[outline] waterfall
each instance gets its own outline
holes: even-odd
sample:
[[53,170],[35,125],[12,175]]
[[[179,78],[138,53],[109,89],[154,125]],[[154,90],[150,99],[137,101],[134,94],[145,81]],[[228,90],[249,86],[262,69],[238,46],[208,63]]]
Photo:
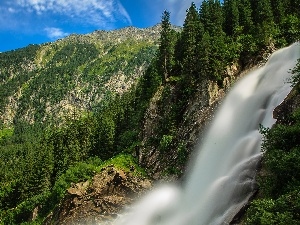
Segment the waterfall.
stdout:
[[265,65],[252,72],[236,83],[222,104],[204,139],[203,143],[198,148],[191,166],[190,174],[187,174],[187,179],[181,188],[175,185],[168,185],[157,188],[135,205],[129,213],[115,221],[119,225],[210,225],[229,224],[233,214],[245,205],[255,188],[255,178],[257,165],[262,154],[260,149],[262,136],[259,131],[260,124],[265,127],[271,127],[275,121],[272,116],[273,109],[280,104],[291,90],[289,79],[291,75],[289,71],[295,67],[297,60],[300,56],[300,42],[274,52]]

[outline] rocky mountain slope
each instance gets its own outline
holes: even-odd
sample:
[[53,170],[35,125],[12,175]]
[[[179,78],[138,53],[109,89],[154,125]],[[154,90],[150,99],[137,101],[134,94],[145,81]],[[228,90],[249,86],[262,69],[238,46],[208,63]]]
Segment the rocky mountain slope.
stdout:
[[151,61],[156,51],[160,34],[160,25],[151,28],[141,29],[132,27],[111,31],[98,31],[85,35],[73,35],[55,42],[41,45],[31,45],[25,48],[0,54],[0,121],[7,126],[11,125],[17,120],[22,120],[28,123],[50,121],[61,124],[63,118],[93,111],[105,104],[105,100],[117,94],[121,95],[132,87],[143,73]]
[[110,224],[117,217],[121,210],[135,201],[137,197],[142,195],[143,193],[151,188],[151,181],[148,179],[136,177],[130,172],[125,172],[119,169],[114,168],[113,164],[103,168],[102,168],[101,172],[97,173],[93,178],[91,182],[89,181],[74,184],[68,189],[65,197],[61,204],[54,209],[52,213],[48,216],[43,224],[47,225],[50,224],[59,224],[63,225],[74,224]]

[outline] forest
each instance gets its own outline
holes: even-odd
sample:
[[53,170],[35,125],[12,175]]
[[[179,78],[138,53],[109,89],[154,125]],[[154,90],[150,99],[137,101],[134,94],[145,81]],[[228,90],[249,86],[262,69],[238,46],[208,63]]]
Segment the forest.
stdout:
[[[133,164],[136,169],[136,176],[147,176],[147,169],[138,164],[137,151],[142,145],[142,129],[146,112],[151,99],[161,87],[162,97],[159,103],[161,114],[159,126],[155,128],[156,135],[147,143],[143,143],[143,148],[154,144],[162,154],[170,148],[178,148],[178,164],[183,167],[186,162],[188,153],[185,144],[175,139],[177,129],[184,121],[184,114],[190,100],[205,82],[212,81],[221,87],[226,76],[226,68],[236,62],[243,68],[262,60],[262,56],[300,40],[300,0],[226,0],[222,2],[215,0],[206,0],[198,7],[193,2],[187,11],[185,20],[181,31],[175,30],[170,22],[170,14],[167,10],[162,13],[160,38],[158,48],[153,48],[144,43],[132,50],[136,53],[135,58],[130,57],[128,46],[136,46],[134,42],[125,43],[116,53],[113,46],[107,46],[107,53],[104,58],[92,57],[99,53],[94,44],[74,43],[46,52],[42,67],[27,73],[22,69],[31,56],[39,52],[41,46],[33,45],[11,52],[0,54],[0,110],[16,86],[24,84],[33,77],[40,77],[30,84],[36,89],[26,88],[23,97],[43,92],[44,96],[38,96],[32,104],[37,105],[37,109],[29,120],[23,117],[29,104],[21,103],[10,127],[0,121],[0,224],[42,224],[45,218],[62,199],[72,183],[88,180],[108,162],[127,171]],[[300,114],[298,109],[285,122],[270,129],[261,129],[264,136],[263,150],[265,154],[263,161],[266,172],[259,181],[261,196],[251,204],[244,222],[249,225],[264,224],[300,224],[300,153],[298,136],[300,131]],[[93,90],[101,89],[101,81],[107,78],[96,76],[104,72],[116,72],[122,63],[120,57],[126,57],[131,69],[144,57],[152,56],[146,71],[129,91],[114,95],[108,95],[101,104],[94,104],[90,98],[90,110],[75,116],[66,115],[63,123],[52,117],[45,122],[48,113],[40,106],[47,103],[39,100],[52,96],[49,100],[52,105],[60,101],[62,96],[75,88],[74,77],[79,79],[83,86],[85,80],[94,80]],[[299,93],[300,61],[293,70],[292,84]],[[32,212],[37,206],[40,210],[38,216],[34,221],[29,220]],[[170,168],[168,172],[179,176],[182,171],[176,168]],[[56,95],[47,92],[50,85],[56,86]],[[19,66],[12,68],[5,68],[7,61]],[[22,80],[16,79],[15,74],[23,74]],[[63,58],[66,52],[73,57]],[[64,74],[64,80],[60,80],[59,74]],[[35,92],[38,88],[45,91]],[[119,59],[113,62],[110,58]]]

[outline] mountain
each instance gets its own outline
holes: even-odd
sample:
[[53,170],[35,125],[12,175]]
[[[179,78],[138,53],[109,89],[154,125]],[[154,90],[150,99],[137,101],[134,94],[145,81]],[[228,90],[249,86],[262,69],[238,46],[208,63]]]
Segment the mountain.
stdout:
[[143,73],[153,58],[158,47],[158,42],[160,35],[160,25],[151,28],[141,29],[130,27],[109,32],[105,31],[98,31],[85,35],[71,35],[55,42],[38,45],[31,45],[25,48],[0,54],[0,122],[8,127],[20,120],[31,124],[37,122],[61,123],[67,117],[76,114],[76,116],[96,110],[104,104],[106,100],[117,94],[121,95],[132,87]]
[[[168,12],[164,12],[161,25],[146,29],[139,29],[132,27],[108,32],[98,31],[85,35],[73,35],[55,42],[41,45],[31,45],[26,48],[0,53],[0,224],[64,224],[63,221],[80,222],[88,221],[94,223],[113,219],[122,207],[133,201],[132,195],[151,188],[151,183],[160,180],[185,180],[186,163],[194,156],[190,153],[202,138],[205,128],[210,122],[219,104],[235,82],[249,70],[264,63],[273,51],[299,40],[300,16],[296,6],[297,1],[289,0],[280,8],[268,1],[224,1],[224,6],[218,1],[204,1],[198,10],[193,2],[187,13],[186,19],[182,28],[172,27]],[[279,13],[279,17],[274,18],[273,13]],[[88,214],[92,218],[85,218]]]

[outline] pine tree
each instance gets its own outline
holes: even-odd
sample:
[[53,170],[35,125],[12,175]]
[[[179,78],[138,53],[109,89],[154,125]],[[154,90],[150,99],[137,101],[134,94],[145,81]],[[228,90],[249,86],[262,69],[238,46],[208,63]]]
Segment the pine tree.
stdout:
[[256,45],[254,41],[254,38],[252,34],[253,30],[253,26],[252,11],[251,4],[250,0],[237,0],[236,3],[238,9],[239,15],[239,26],[237,27],[236,28],[233,39],[233,45],[231,45],[232,52],[231,54],[235,56],[234,59],[239,58],[240,58],[241,62],[247,62],[249,58],[253,53],[257,51]]
[[272,6],[274,17],[276,24],[279,29],[279,34],[277,38],[278,46],[279,47],[286,46],[284,45],[290,44],[300,39],[300,29],[299,31],[300,23],[300,12],[299,14],[300,1],[298,0],[286,0],[278,1],[280,0],[276,0],[272,1]]
[[209,76],[211,80],[221,81],[224,74],[225,68],[230,57],[230,53],[228,51],[228,40],[224,31],[223,30],[223,25],[224,21],[223,14],[223,10],[220,1],[211,0],[207,0],[202,2],[200,9],[200,20],[204,27],[204,31],[207,32],[210,37],[210,55],[209,60],[210,58],[210,63],[209,67],[211,71],[210,72]]
[[223,5],[225,20],[224,25],[224,29],[227,35],[234,36],[239,28],[240,24],[240,20],[239,17],[240,17],[238,8],[239,2],[238,0],[224,0],[224,7]]
[[182,75],[183,65],[182,66],[183,58],[183,49],[182,47],[184,44],[182,36],[182,32],[180,32],[179,34],[178,32],[177,40],[175,44],[174,55],[175,60],[174,71],[173,69],[174,74],[181,75]]
[[208,32],[204,32],[202,36],[202,38],[198,46],[199,62],[199,73],[202,78],[207,80],[212,78],[209,76],[213,73],[211,73],[212,70],[210,61],[211,53],[211,40],[210,36]]
[[162,27],[160,41],[158,56],[158,64],[159,72],[162,76],[162,82],[165,83],[171,73],[172,67],[174,64],[174,32],[172,32],[172,29],[170,21],[170,13],[166,10],[163,12],[161,24]]
[[271,5],[271,4],[270,0],[260,0],[257,2],[257,6],[254,12],[254,17],[256,24],[259,24],[265,21],[265,22],[269,23],[273,23],[274,21]]
[[293,68],[291,72],[293,73],[291,74],[293,74],[290,82],[292,83],[292,87],[297,87],[298,92],[300,93],[300,57],[297,61],[297,63],[295,67]]
[[281,40],[284,40],[284,44],[282,45],[291,44],[299,39],[300,41],[300,28],[299,30],[300,24],[300,17],[298,17],[294,14],[289,14],[291,15],[286,15],[280,25],[280,36]]
[[272,0],[271,3],[272,11],[274,18],[274,22],[277,24],[283,23],[282,22],[286,14],[286,7],[289,4],[287,0]]
[[216,0],[204,0],[201,5],[200,10],[200,20],[202,23],[205,29],[205,31],[208,31],[211,35],[215,36],[224,34],[223,29],[224,18],[223,14],[223,10],[220,1]]
[[183,29],[181,36],[181,40],[183,44],[181,47],[182,47],[182,61],[184,77],[185,76],[189,77],[186,79],[193,79],[197,77],[198,75],[198,63],[197,47],[199,40],[199,36],[203,31],[202,24],[201,24],[198,12],[194,3],[192,3],[190,7],[187,11],[187,14],[184,22]]
[[253,35],[255,38],[257,45],[259,49],[264,49],[265,47],[270,45],[273,41],[275,35],[276,35],[275,31],[275,26],[273,14],[270,0],[256,0],[252,2],[253,16],[254,24],[257,30],[253,30]]
[[240,0],[238,7],[239,13],[239,23],[242,28],[244,34],[250,34],[253,29],[252,11],[251,4],[249,0]]

